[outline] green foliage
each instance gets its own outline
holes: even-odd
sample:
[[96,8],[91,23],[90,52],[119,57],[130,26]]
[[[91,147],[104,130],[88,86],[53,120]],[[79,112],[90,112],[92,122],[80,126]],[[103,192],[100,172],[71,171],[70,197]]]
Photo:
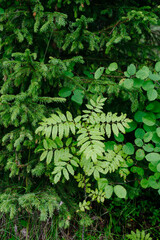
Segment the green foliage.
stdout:
[[147,234],[146,235],[144,230],[140,231],[137,229],[136,232],[131,231],[131,234],[126,235],[127,239],[136,240],[152,240],[152,238],[151,238],[149,233]]
[[[134,144],[130,142],[123,144],[123,152],[128,155],[131,155],[137,162],[134,167],[131,168],[131,171],[139,176],[140,185],[144,188],[151,187],[154,189],[158,189],[158,192],[160,192],[160,171],[160,145],[159,126],[160,122],[159,105],[159,96],[160,90],[158,81],[160,80],[158,72],[158,63],[156,63],[154,72],[151,71],[147,66],[143,66],[138,72],[134,64],[129,65],[125,73],[125,79],[120,80],[120,89],[126,88],[130,93],[131,97],[135,90],[141,95],[143,94],[144,101],[144,105],[142,105],[141,101],[137,102],[137,108],[141,108],[134,115],[134,119],[136,123],[135,133],[135,137]],[[147,171],[144,170],[148,164]],[[115,129],[113,130],[115,135],[116,135]],[[131,126],[131,132],[133,130]],[[122,137],[122,141],[124,140]]]
[[[117,198],[120,200],[137,197],[140,192],[140,188],[153,188],[160,193],[160,115],[159,90],[160,72],[159,41],[159,19],[160,15],[158,1],[123,1],[115,0],[112,4],[110,1],[70,0],[55,0],[5,1],[0,0],[0,123],[0,167],[1,171],[0,182],[1,186],[0,195],[0,211],[6,215],[15,218],[19,214],[39,212],[41,220],[53,219],[55,211],[60,226],[68,227],[70,219],[75,213],[81,224],[88,227],[94,220],[85,213],[97,208],[93,201],[101,202],[102,206]],[[67,201],[70,196],[71,206]],[[126,116],[133,120],[131,123]]]
[[[120,174],[125,180],[130,171],[125,171],[132,163],[129,158],[127,153],[123,152],[121,144],[114,147],[114,150],[105,150],[104,140],[111,137],[112,132],[118,136],[119,132],[125,133],[125,128],[129,128],[128,123],[132,121],[123,114],[119,116],[110,112],[106,114],[102,111],[102,108],[106,99],[100,97],[94,102],[91,98],[90,104],[86,104],[87,110],[83,110],[84,114],[73,118],[72,114],[68,111],[64,114],[58,111],[57,114],[52,114],[49,118],[45,118],[36,131],[36,135],[40,133],[43,137],[39,147],[38,146],[37,151],[43,151],[40,157],[40,161],[46,160],[46,164],[51,166],[50,167],[51,180],[54,174],[53,182],[57,184],[63,176],[65,180],[70,180],[71,176],[77,171],[83,170],[84,175],[99,181],[100,177],[110,173],[114,172],[121,167]],[[88,178],[85,182],[83,175],[78,175],[76,179],[79,183],[78,186],[85,188],[85,190],[94,201],[95,198],[99,202],[103,202],[105,195],[108,197],[106,188],[108,183],[105,184],[105,192],[103,193],[102,188],[98,192],[98,188],[94,191],[90,189],[90,185],[88,185]],[[117,196],[121,198],[126,198],[126,189],[120,185],[116,185],[113,190]],[[80,209],[88,209],[88,202],[84,200],[82,204],[80,204]]]
[[7,193],[1,194],[0,202],[0,206],[1,212],[5,213],[5,214],[9,213],[10,214],[10,218],[12,219],[16,216],[17,206],[19,210],[19,211],[23,211],[25,209],[28,213],[32,213],[34,208],[40,212],[40,220],[45,222],[48,217],[50,217],[51,218],[56,210],[59,211],[59,215],[60,219],[59,224],[64,227],[68,227],[69,223],[70,215],[65,204],[66,203],[61,202],[60,198],[59,197],[53,189],[46,189],[46,191],[45,192],[29,193],[23,194],[23,196],[15,192],[14,193],[8,191]]

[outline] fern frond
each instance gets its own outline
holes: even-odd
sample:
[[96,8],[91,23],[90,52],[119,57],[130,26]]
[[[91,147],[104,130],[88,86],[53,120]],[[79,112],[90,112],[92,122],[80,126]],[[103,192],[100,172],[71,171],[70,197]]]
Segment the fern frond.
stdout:
[[136,229],[136,232],[131,231],[131,233],[126,235],[127,239],[134,240],[152,240],[152,237],[151,239],[149,232],[147,235],[144,230],[140,231],[141,230]]
[[[74,135],[75,133],[76,122],[77,121],[73,120],[72,114],[68,112],[67,111],[66,116],[60,112],[58,111],[57,110],[57,114],[52,114],[50,118],[45,118],[41,124],[43,126],[41,126],[36,129],[36,134],[41,133],[48,137],[51,135],[49,134],[48,133],[49,129],[52,129],[52,139],[54,140],[57,136],[61,139],[64,137],[68,137],[71,131]],[[49,125],[50,127],[50,128],[48,127]]]
[[[73,175],[74,171],[73,167],[77,167],[79,163],[84,170],[85,174],[89,176],[93,174],[94,178],[97,179],[99,178],[101,173],[104,174],[114,172],[121,167],[120,175],[125,178],[127,175],[127,169],[126,158],[127,156],[123,154],[122,150],[122,146],[115,147],[114,150],[109,150],[105,153],[105,144],[104,146],[105,134],[106,134],[108,138],[111,136],[112,132],[118,137],[119,131],[125,132],[125,127],[128,127],[128,122],[130,122],[130,119],[126,118],[126,114],[122,114],[118,117],[116,112],[113,114],[110,112],[106,115],[102,110],[104,104],[105,98],[99,97],[96,101],[90,100],[90,104],[86,105],[89,110],[84,110],[84,115],[74,118],[70,112],[66,112],[66,115],[59,111],[53,114],[48,118],[43,119],[43,122],[40,122],[41,126],[37,128],[36,133],[40,133],[46,137],[46,139],[52,137],[52,141],[56,143],[57,148],[48,147],[44,146],[45,149],[40,158],[42,160],[47,159],[47,164],[54,163],[54,169],[52,173],[54,175],[54,182],[57,183],[63,175],[67,181],[70,174]],[[66,147],[64,147],[64,141],[62,141],[62,138],[68,138],[71,133],[77,137],[77,142],[73,143],[79,148],[76,150],[74,146],[69,147],[72,141],[71,137],[68,143],[66,140]],[[80,157],[80,161],[76,159],[76,155]]]
[[82,128],[76,133],[80,134],[76,141],[78,141],[77,146],[80,146],[80,148],[79,152],[85,156],[87,160],[88,159],[91,158],[93,162],[96,162],[98,157],[98,155],[102,156],[104,151],[104,147],[105,147],[103,142],[100,141],[105,139],[103,137],[101,132],[93,128],[89,129],[90,128]]

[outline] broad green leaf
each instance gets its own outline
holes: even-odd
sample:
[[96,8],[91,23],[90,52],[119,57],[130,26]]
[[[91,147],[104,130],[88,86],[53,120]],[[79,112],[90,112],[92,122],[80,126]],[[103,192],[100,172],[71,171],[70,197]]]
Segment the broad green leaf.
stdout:
[[59,138],[62,139],[63,137],[64,129],[64,125],[65,124],[61,123],[59,125]]
[[45,129],[45,134],[47,138],[49,138],[51,134],[52,126],[50,126]]
[[117,125],[114,123],[112,123],[112,130],[115,135],[118,136],[119,132]]
[[136,152],[136,160],[140,161],[144,159],[145,155],[145,153],[143,149],[138,149]]
[[97,180],[98,186],[99,191],[100,190],[104,190],[106,186],[107,184],[108,186],[108,180],[105,178],[101,178]]
[[[154,174],[154,178],[157,180],[159,180],[160,176],[160,172],[155,172]],[[157,163],[157,165],[158,165],[158,164]],[[160,183],[160,182],[159,181],[159,183]]]
[[69,181],[69,175],[67,170],[65,169],[67,168],[63,168],[63,174],[67,181],[68,179]]
[[96,107],[96,103],[91,99],[90,98],[90,102],[93,107]]
[[60,120],[64,122],[67,121],[66,116],[62,113],[60,111],[56,111],[56,112],[59,116],[59,118],[62,119]]
[[71,160],[71,164],[76,167],[78,167],[78,165],[76,161],[75,160]]
[[156,169],[157,163],[156,165],[152,162],[151,164],[150,162],[148,166],[150,170],[156,173],[157,171],[157,167]]
[[99,147],[102,149],[105,147],[103,142],[98,141],[96,140],[92,140],[92,142],[95,146],[96,144],[98,148]]
[[[38,133],[43,131],[44,129],[44,127],[43,126],[39,126],[35,131],[36,134],[38,134]],[[2,139],[2,141],[3,141],[3,140]]]
[[56,140],[57,145],[61,148],[63,147],[63,143],[58,136],[57,138],[56,136],[55,142]]
[[59,172],[64,168],[60,166],[57,166],[53,169],[55,170],[51,173],[54,174],[55,174]]
[[135,137],[138,138],[143,139],[144,135],[145,135],[145,131],[141,128],[137,128],[135,132]]
[[118,66],[116,62],[114,62],[110,64],[108,68],[110,72],[111,71],[114,71],[118,69]]
[[40,161],[42,161],[46,158],[48,151],[44,151],[41,155],[40,157]]
[[70,145],[72,141],[72,137],[68,138],[66,142],[66,146],[69,146]]
[[[128,124],[130,128],[125,129],[125,131],[128,132],[126,133],[131,132],[137,128],[137,123],[134,121],[130,122]],[[117,125],[119,126],[118,123]]]
[[73,121],[73,119],[72,114],[68,111],[67,110],[66,114],[68,121]]
[[145,156],[147,160],[147,161],[152,162],[156,162],[160,160],[160,154],[158,153],[150,153]]
[[104,192],[105,192],[105,196],[107,199],[111,198],[111,197],[113,193],[113,186],[109,185],[106,185]]
[[111,73],[107,67],[105,71],[106,74],[110,74]]
[[47,156],[47,160],[46,161],[47,165],[51,162],[53,155],[53,151],[52,150],[48,152]]
[[94,152],[97,153],[95,154],[101,157],[103,156],[103,152],[101,148],[98,147],[100,146],[96,146],[96,148],[94,148]]
[[160,146],[158,147],[156,147],[154,148],[154,152],[160,152]]
[[144,174],[144,170],[143,169],[139,167],[134,166],[131,168],[131,172],[136,173],[141,176],[145,175]]
[[69,173],[72,175],[74,175],[74,171],[73,167],[69,164],[67,164],[67,168]]
[[149,75],[149,68],[145,66],[143,68],[139,70],[136,74],[136,77],[142,79],[142,80],[146,79]]
[[54,122],[55,121],[57,123],[61,123],[62,122],[60,118],[57,114],[52,114],[51,116]]
[[143,146],[143,142],[140,138],[136,138],[135,140],[135,144],[139,147],[142,147]]
[[67,97],[71,95],[72,91],[70,88],[66,87],[65,87],[61,89],[58,94],[60,97]]
[[154,87],[154,83],[150,80],[146,80],[148,81],[143,81],[143,83],[142,88],[146,91],[152,90]]
[[99,171],[95,169],[93,173],[95,179],[98,180],[100,177]]
[[71,100],[75,102],[80,105],[83,103],[84,94],[82,90],[78,90],[78,89],[74,91],[74,94],[71,98]]
[[90,138],[96,140],[104,140],[104,137],[101,136],[91,135]]
[[160,62],[157,62],[155,65],[155,70],[158,72],[160,72]]
[[110,150],[114,150],[114,146],[117,144],[113,141],[106,141],[108,142],[104,142],[105,146],[105,151]]
[[160,143],[160,138],[155,131],[153,134],[152,141],[157,144]]
[[148,180],[149,186],[153,188],[154,189],[158,189],[159,188],[159,184],[157,182],[155,177],[154,176],[150,176]]
[[152,75],[152,71],[151,73],[150,71],[149,78],[154,81],[159,81],[160,79],[160,75],[158,74],[153,73]]
[[143,188],[147,188],[149,184],[148,185],[148,180],[146,179],[142,179],[140,183],[140,184],[142,187]]
[[69,127],[73,135],[75,135],[75,124],[76,123],[72,122],[67,123],[69,124]]
[[49,139],[48,138],[48,143],[49,149],[53,149],[51,148],[56,149],[57,147],[57,146],[55,142],[53,140]]
[[114,136],[116,141],[121,142],[125,141],[124,140],[124,135],[120,133],[118,134],[118,138],[115,134]]
[[[89,110],[93,110],[95,108],[89,104],[86,104],[86,106]],[[88,111],[88,110],[87,109],[87,111]],[[83,110],[83,112],[84,112],[84,111]]]
[[114,186],[114,192],[117,196],[117,197],[121,198],[125,198],[127,194],[127,193],[126,189],[122,186],[121,185],[118,185]]
[[125,128],[130,128],[129,124],[128,123],[128,122],[123,121],[122,123]]
[[90,145],[90,141],[85,142],[82,146],[81,145],[80,152],[82,152]]
[[146,115],[142,117],[142,119],[143,123],[147,125],[147,126],[151,126],[155,125],[156,121],[156,118],[154,114],[152,113],[146,113],[148,114],[144,114]]
[[148,126],[145,124],[143,124],[143,127],[146,132],[155,132],[156,130],[156,126],[155,125],[153,126]]
[[57,173],[54,177],[54,183],[56,184],[60,179],[61,175],[61,171]]
[[[97,154],[92,150],[91,149],[92,153],[90,155],[93,162],[96,163],[97,161]],[[88,159],[87,156],[86,158]]]
[[94,75],[95,79],[99,79],[103,73],[104,71],[104,67],[101,67],[97,69]]
[[[123,125],[122,124],[118,122],[117,125],[118,129],[123,133],[125,134],[126,131]],[[129,124],[129,126],[130,126],[130,125]],[[130,129],[130,128],[129,127],[129,129]]]
[[137,174],[142,177],[143,175],[144,177],[144,172],[143,168],[137,167]]
[[160,128],[159,126],[156,130],[156,132],[159,138],[160,136]]
[[129,75],[134,75],[136,72],[136,68],[134,64],[130,64],[127,68],[127,71]]
[[111,136],[111,128],[110,124],[107,123],[106,128],[106,134],[109,139]]
[[144,140],[144,142],[148,142],[152,139],[153,135],[153,133],[152,132],[149,132],[145,133],[143,138]]
[[138,122],[142,122],[142,118],[146,115],[146,113],[141,111],[137,111],[134,116],[134,119]]
[[125,79],[123,83],[124,87],[127,89],[131,89],[133,86],[133,82],[134,84],[133,79]]
[[57,132],[58,128],[57,130],[57,125],[54,125],[52,129],[52,138],[54,141],[57,136]]
[[64,125],[64,134],[66,138],[69,137],[69,131],[70,127],[68,122],[65,122]]
[[45,138],[43,141],[43,145],[46,150],[48,150],[48,144]]
[[63,167],[67,165],[67,163],[65,162],[61,161],[56,163],[58,165],[56,166]]
[[[86,142],[90,139],[88,135],[87,137],[84,137],[80,139],[82,140],[77,139],[78,143],[77,142],[77,146],[80,146]],[[82,135],[84,134],[80,135],[80,138]]]
[[126,72],[125,70],[124,75],[129,78],[130,77],[130,73],[129,75],[127,71]]
[[134,152],[134,147],[132,143],[126,143],[123,147],[124,154],[125,153],[128,155],[132,155]]
[[147,91],[147,96],[149,101],[154,101],[158,96],[158,94],[156,90],[155,89],[151,89]]
[[144,81],[140,79],[136,78],[133,78],[134,83],[133,81],[133,87],[136,88],[140,89],[142,86]]
[[55,161],[59,161],[60,157],[60,152],[57,148],[54,152],[54,159]]
[[157,166],[157,171],[160,172],[160,162]]

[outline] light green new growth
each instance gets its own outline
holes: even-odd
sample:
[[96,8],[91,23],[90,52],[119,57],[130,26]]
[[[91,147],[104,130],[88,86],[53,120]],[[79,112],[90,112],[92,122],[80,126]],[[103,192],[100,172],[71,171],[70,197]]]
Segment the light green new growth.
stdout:
[[[79,187],[85,188],[85,190],[93,200],[97,200],[97,202],[103,202],[105,197],[110,198],[114,190],[116,195],[121,198],[126,198],[126,189],[120,185],[116,185],[118,188],[114,188],[106,183],[106,189],[92,190],[89,182],[89,178],[85,178],[84,176],[90,177],[92,174],[96,181],[103,176],[114,172],[119,169],[119,173],[125,182],[126,177],[129,173],[128,167],[131,160],[122,150],[122,145],[118,145],[114,147],[114,150],[109,150],[105,151],[105,146],[104,141],[111,137],[112,133],[117,136],[120,132],[124,134],[125,132],[125,128],[129,128],[128,123],[132,121],[126,117],[123,113],[119,116],[115,113],[108,112],[106,115],[103,111],[103,106],[106,99],[104,98],[98,97],[96,101],[90,100],[90,104],[86,104],[87,110],[83,110],[83,114],[74,118],[71,113],[67,110],[66,115],[59,111],[53,114],[48,118],[43,119],[39,126],[36,130],[36,134],[41,134],[42,141],[40,145],[37,149],[37,152],[42,151],[40,158],[40,162],[45,160],[51,171],[51,176],[54,176],[52,181],[56,184],[60,181],[61,178],[68,180],[75,175],[76,170],[82,170],[84,174],[79,174],[75,177]],[[80,209],[88,209],[85,207],[86,201],[80,205]]]
[[137,229],[136,232],[131,231],[131,234],[126,235],[127,238],[125,239],[136,240],[152,240],[151,236],[150,238],[150,233],[146,234],[144,230],[140,231]]
[[[99,97],[96,102],[90,99],[90,104],[86,104],[87,110],[82,111],[85,113],[81,116],[73,117],[71,113],[67,111],[65,115],[58,111],[49,118],[45,118],[36,131],[36,134],[40,133],[44,136],[42,153],[40,159],[42,162],[45,158],[47,165],[54,161],[54,168],[52,174],[56,175],[53,182],[57,183],[60,179],[63,173],[64,177],[69,181],[69,174],[74,175],[74,168],[80,166],[88,177],[93,174],[95,179],[100,178],[100,173],[105,174],[113,172],[118,169],[125,160],[123,159],[122,155],[115,151],[111,151],[105,152],[105,147],[104,143],[105,137],[110,138],[113,132],[117,137],[120,132],[125,133],[125,128],[129,128],[128,123],[132,121],[126,117],[126,113],[119,116],[110,112],[106,114],[102,111],[103,106],[106,99]],[[76,143],[73,138],[69,138],[71,135],[77,138]],[[66,142],[62,141],[62,138],[68,138]],[[73,146],[76,145],[76,148]]]

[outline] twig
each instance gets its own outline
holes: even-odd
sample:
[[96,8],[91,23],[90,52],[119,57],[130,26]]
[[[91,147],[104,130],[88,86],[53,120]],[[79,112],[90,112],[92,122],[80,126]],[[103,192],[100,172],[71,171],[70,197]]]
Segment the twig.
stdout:
[[47,45],[44,56],[43,61],[44,63],[45,59],[48,49],[51,39],[51,38],[53,34],[54,28],[52,31],[48,42]]
[[110,36],[116,27],[117,26],[120,24],[121,24],[128,21],[130,19],[127,19],[124,21],[119,20],[114,26],[110,33],[109,34]]

